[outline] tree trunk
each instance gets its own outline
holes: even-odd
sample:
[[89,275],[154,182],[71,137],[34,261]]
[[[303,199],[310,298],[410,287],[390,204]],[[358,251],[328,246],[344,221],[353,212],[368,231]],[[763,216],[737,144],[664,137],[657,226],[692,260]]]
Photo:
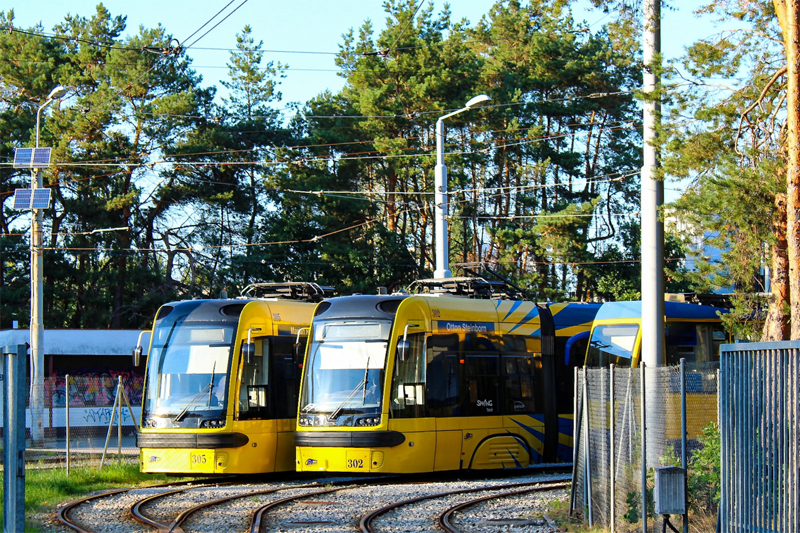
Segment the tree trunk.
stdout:
[[772,263],[770,279],[772,297],[761,338],[761,342],[778,341],[787,338],[789,331],[788,317],[786,313],[785,305],[789,300],[789,291],[786,225],[786,198],[782,195],[777,195],[775,201],[777,215],[773,223],[773,235],[775,239],[771,252],[772,258]]
[[798,17],[800,13],[800,0],[773,0],[782,30],[787,63],[787,93],[786,97],[787,107],[787,184],[786,209],[789,300],[791,323],[790,340],[800,340],[800,30],[798,26]]

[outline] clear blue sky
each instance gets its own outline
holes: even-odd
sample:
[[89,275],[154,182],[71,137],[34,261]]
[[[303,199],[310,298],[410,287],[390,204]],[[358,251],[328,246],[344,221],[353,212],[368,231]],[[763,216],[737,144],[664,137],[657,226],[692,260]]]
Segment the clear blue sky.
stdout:
[[[227,49],[235,47],[235,34],[247,24],[251,25],[256,40],[262,40],[264,49],[277,51],[267,53],[264,59],[288,64],[290,68],[280,87],[285,101],[304,102],[326,89],[336,92],[344,82],[337,75],[332,53],[337,52],[341,37],[349,28],[357,28],[369,17],[378,33],[383,26],[386,16],[380,0],[249,0],[189,51],[194,67],[203,77],[205,85],[215,85],[226,76]],[[109,0],[103,3],[113,15],[127,15],[128,34],[133,34],[139,26],[153,27],[160,23],[167,31],[182,42],[227,4],[230,0],[143,0],[133,1]],[[94,13],[97,2],[92,0],[0,0],[0,11],[14,10],[16,27],[27,28],[41,22],[47,31],[68,13],[89,17]],[[675,10],[664,10],[662,26],[663,51],[667,57],[677,55],[687,43],[714,33],[714,28],[707,22],[697,20],[691,12],[698,2],[690,0],[674,0]],[[453,19],[467,18],[474,26],[493,4],[495,0],[451,0]],[[595,30],[611,18],[601,12],[587,8],[587,1],[573,8],[575,20],[587,20]],[[194,40],[238,5],[242,0],[236,0],[219,17],[190,40]],[[435,12],[439,11],[444,2],[437,0],[434,4]],[[325,52],[329,54],[302,54],[289,52]],[[425,9],[432,0],[426,0]]]

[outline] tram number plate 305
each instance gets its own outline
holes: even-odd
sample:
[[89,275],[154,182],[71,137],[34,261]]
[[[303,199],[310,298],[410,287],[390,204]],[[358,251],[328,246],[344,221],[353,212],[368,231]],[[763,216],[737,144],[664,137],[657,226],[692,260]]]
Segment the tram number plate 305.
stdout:
[[368,458],[368,452],[354,452],[347,452],[346,457],[346,463],[345,465],[347,470],[353,470],[364,471],[369,469]]
[[207,469],[209,465],[212,461],[208,453],[190,453],[190,463],[191,469],[195,470],[196,469],[200,470]]

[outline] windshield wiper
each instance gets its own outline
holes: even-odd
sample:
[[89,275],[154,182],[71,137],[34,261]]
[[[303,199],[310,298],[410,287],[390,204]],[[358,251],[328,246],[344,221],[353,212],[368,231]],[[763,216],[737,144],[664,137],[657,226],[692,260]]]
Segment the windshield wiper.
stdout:
[[[330,415],[326,416],[329,422],[335,421],[344,407],[359,391],[363,386],[365,393],[364,392],[364,398],[366,394],[366,388],[369,366],[370,357],[367,358],[365,373],[364,377],[349,394]],[[362,404],[365,402],[365,398]]]
[[215,369],[216,361],[214,361],[212,367],[211,379],[209,383],[209,394],[207,403],[207,407],[211,407],[211,403],[213,392],[214,385]]
[[208,384],[196,395],[187,404],[174,418],[174,422],[180,422],[186,415],[191,407],[203,396],[210,385]]
[[331,422],[336,420],[344,407],[359,391],[363,387],[364,387],[367,381],[361,380],[357,385],[343,401],[339,405],[332,413],[327,416],[327,420]]

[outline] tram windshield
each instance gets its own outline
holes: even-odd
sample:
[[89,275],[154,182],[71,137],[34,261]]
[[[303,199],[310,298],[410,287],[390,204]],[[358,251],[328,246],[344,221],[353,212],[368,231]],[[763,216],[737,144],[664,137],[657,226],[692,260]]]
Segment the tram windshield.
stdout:
[[230,357],[235,331],[235,323],[185,322],[179,320],[160,323],[156,326],[147,370],[146,388],[143,403],[143,422],[146,427],[217,427],[218,421],[225,418]]
[[301,394],[301,415],[325,415],[314,418],[316,425],[365,425],[359,415],[375,415],[381,413],[382,393],[385,375],[384,371],[391,323],[387,321],[360,321],[356,322],[319,322],[314,325],[313,337],[306,368],[306,372]]
[[596,366],[600,367],[612,364],[623,367],[630,367],[634,348],[639,328],[637,324],[621,324],[617,325],[598,325],[593,329],[589,343],[586,361],[586,366]]

